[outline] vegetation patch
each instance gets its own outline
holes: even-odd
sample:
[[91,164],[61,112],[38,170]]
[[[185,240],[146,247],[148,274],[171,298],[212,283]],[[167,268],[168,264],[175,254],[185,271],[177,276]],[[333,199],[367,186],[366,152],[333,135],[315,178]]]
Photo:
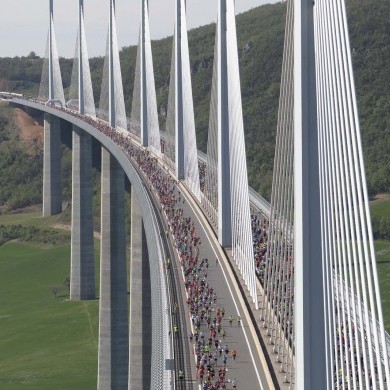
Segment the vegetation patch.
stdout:
[[28,151],[26,145],[22,143],[19,135],[20,131],[15,121],[15,111],[7,105],[1,104],[0,109],[0,204],[3,211],[8,211],[20,208],[41,202],[42,194],[42,173],[43,155],[41,149],[36,149],[34,153]]
[[381,194],[376,196],[375,196],[373,200],[370,203],[371,211],[373,215],[385,217],[390,218],[390,194]]
[[0,245],[12,240],[19,240],[24,242],[28,242],[42,244],[60,245],[69,242],[70,238],[70,232],[58,229],[48,228],[41,228],[34,226],[24,226],[19,224],[17,225],[0,225]]
[[371,201],[370,206],[372,218],[372,223],[374,238],[377,239],[386,240],[390,241],[390,194],[382,194],[377,196],[375,200]]

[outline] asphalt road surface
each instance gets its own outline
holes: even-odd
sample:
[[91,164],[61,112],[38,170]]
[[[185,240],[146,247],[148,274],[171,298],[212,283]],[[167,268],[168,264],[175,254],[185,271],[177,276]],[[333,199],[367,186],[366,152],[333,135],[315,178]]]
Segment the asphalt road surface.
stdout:
[[[229,357],[227,363],[227,389],[233,389],[231,380],[235,380],[237,384],[236,390],[244,389],[249,390],[261,389],[268,390],[269,386],[266,380],[265,370],[268,368],[262,366],[257,345],[249,328],[249,324],[245,323],[245,318],[241,322],[241,326],[238,326],[237,319],[238,315],[244,318],[242,307],[240,305],[239,298],[233,285],[234,282],[228,269],[228,265],[221,253],[215,238],[215,235],[210,226],[203,227],[197,216],[198,214],[186,198],[185,204],[181,203],[184,212],[182,216],[191,218],[195,223],[195,233],[201,238],[201,244],[199,254],[199,258],[208,258],[209,262],[208,275],[207,279],[210,285],[212,286],[217,297],[216,307],[223,307],[225,310],[225,315],[222,321],[222,325],[226,332],[225,341],[222,336],[218,336],[224,347],[227,343],[229,350]],[[193,371],[189,376],[186,372],[186,380],[191,381],[197,381],[198,385],[200,384],[199,378],[196,374],[195,359],[193,355]],[[186,299],[186,292],[184,286],[184,280],[181,278],[180,286],[184,301]],[[234,362],[231,353],[234,348],[237,352],[237,356]],[[201,327],[203,328],[207,339],[209,335],[207,325]],[[187,329],[190,329],[190,316],[187,312]],[[222,358],[218,358],[217,367],[223,366]],[[235,318],[231,326],[229,323],[229,315]],[[174,266],[181,268],[177,261]],[[218,264],[216,264],[216,258],[218,258]],[[193,354],[190,350],[188,353]]]

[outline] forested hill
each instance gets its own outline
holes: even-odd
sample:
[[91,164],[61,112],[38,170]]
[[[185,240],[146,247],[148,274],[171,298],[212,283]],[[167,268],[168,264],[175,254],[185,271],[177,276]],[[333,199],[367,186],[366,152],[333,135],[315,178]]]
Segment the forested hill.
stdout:
[[[270,193],[282,58],[286,3],[258,7],[238,16],[237,23],[243,105],[250,184],[268,197]],[[390,0],[347,0],[351,45],[365,157],[370,193],[390,192],[390,21]],[[206,146],[215,33],[215,24],[191,30],[189,38],[198,142],[199,149],[205,150]],[[10,89],[32,93],[37,90],[41,74],[42,59],[31,53],[28,57],[8,58],[0,59],[0,90]],[[153,50],[156,85],[160,118],[163,127],[166,115],[172,38],[153,42]],[[121,53],[122,71],[127,109],[130,114],[136,51],[135,47],[123,48]],[[95,58],[90,61],[96,102],[100,94],[100,88],[103,58]],[[72,60],[61,59],[64,88],[69,88]]]

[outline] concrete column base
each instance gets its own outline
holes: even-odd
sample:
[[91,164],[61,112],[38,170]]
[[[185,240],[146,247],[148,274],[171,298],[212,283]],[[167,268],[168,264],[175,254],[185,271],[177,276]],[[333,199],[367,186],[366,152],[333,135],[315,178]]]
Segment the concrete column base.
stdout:
[[54,116],[44,113],[44,149],[43,172],[43,216],[46,217],[58,214],[62,212],[62,201],[61,178],[61,173],[60,124],[60,119]]
[[129,336],[127,288],[126,251],[124,187],[124,172],[116,160],[106,149],[102,147],[102,172],[101,195],[101,253],[100,290],[99,325],[99,351],[98,374],[98,390],[123,390],[128,388],[128,344]]
[[84,300],[95,299],[95,277],[94,254],[93,219],[93,191],[92,168],[92,140],[90,135],[76,127],[73,128],[72,173],[72,201],[71,254],[70,300]]

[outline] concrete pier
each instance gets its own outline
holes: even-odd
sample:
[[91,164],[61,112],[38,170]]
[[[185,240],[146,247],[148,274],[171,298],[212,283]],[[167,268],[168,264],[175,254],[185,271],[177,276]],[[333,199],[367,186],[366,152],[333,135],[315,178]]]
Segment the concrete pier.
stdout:
[[99,330],[98,375],[98,390],[118,390],[127,389],[128,383],[128,342],[129,338],[127,286],[126,259],[125,210],[124,195],[124,172],[116,160],[106,149],[102,147],[102,172],[101,195],[101,259],[100,282]]
[[76,127],[73,127],[72,168],[72,205],[71,250],[70,300],[86,300],[95,298],[95,278],[94,255],[93,218],[93,189],[92,166],[92,140],[90,135]]
[[151,342],[152,338],[151,303],[150,273],[146,240],[141,211],[136,196],[132,192],[131,203],[131,249],[130,272],[130,314],[129,339],[130,343],[129,350],[129,390],[139,390],[151,388]]
[[46,217],[58,214],[62,212],[62,200],[61,177],[61,155],[60,142],[60,119],[54,116],[45,113],[44,118],[44,150],[43,173],[43,216]]

